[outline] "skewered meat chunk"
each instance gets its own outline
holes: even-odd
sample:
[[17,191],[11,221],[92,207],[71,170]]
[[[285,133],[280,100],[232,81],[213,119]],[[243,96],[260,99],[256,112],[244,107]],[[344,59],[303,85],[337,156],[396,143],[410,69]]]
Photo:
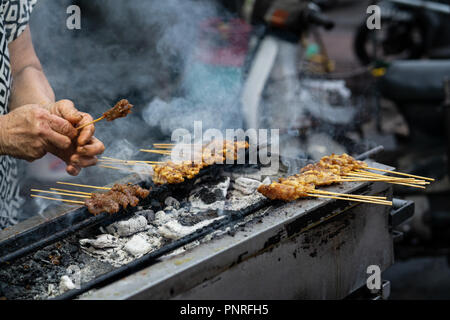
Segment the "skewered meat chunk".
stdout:
[[153,182],[156,184],[164,184],[168,183],[171,184],[176,183],[180,183],[184,181],[183,174],[178,170],[174,167],[174,163],[169,161],[164,165],[158,165],[154,167],[154,171]]
[[301,189],[290,185],[275,182],[269,185],[262,185],[258,187],[258,191],[268,198],[274,200],[279,200],[292,201],[304,197],[308,197],[308,194]]
[[127,208],[130,203],[129,197],[125,194],[120,192],[115,191],[111,191],[110,195],[112,200],[119,204],[121,206],[125,209]]
[[142,199],[143,199],[147,198],[150,193],[150,190],[145,189],[141,187],[138,185],[131,185],[130,188],[133,192],[134,190],[134,195]]
[[91,198],[86,200],[85,204],[88,208],[89,212],[95,215],[100,214],[98,213],[106,212],[111,214],[116,213],[119,211],[120,207],[118,203],[113,200],[108,198],[105,194],[99,194],[96,193],[92,194]]
[[214,140],[202,148],[201,155],[199,152],[193,155],[193,159],[190,161],[184,161],[180,163],[176,163],[169,161],[161,165],[156,165],[154,168],[153,182],[159,185],[168,183],[173,184],[184,182],[185,178],[190,179],[194,178],[200,171],[204,167],[217,163],[224,163],[226,158],[237,160],[237,151],[241,148],[248,148],[249,146],[248,142],[218,141]]
[[96,215],[103,212],[107,212],[111,214],[119,212],[119,211],[122,206],[125,210],[129,205],[133,207],[137,206],[139,202],[139,198],[144,199],[149,195],[150,191],[142,188],[139,186],[130,184],[126,185],[115,184],[108,192],[104,193],[92,193],[91,198],[86,200],[85,203],[90,213]]
[[107,111],[103,114],[107,121],[112,121],[118,118],[126,117],[131,111],[133,105],[129,103],[129,101],[125,99],[123,99],[116,103],[114,107]]
[[345,175],[354,170],[366,166],[364,162],[356,160],[346,154],[340,156],[332,154],[331,156],[324,157],[318,162],[314,164],[310,164],[301,169],[300,173],[286,178],[280,178],[278,182],[267,185],[261,185],[257,190],[270,199],[278,199],[290,201],[307,196],[308,192],[313,193],[316,186],[322,186],[334,184],[342,181],[341,176]]

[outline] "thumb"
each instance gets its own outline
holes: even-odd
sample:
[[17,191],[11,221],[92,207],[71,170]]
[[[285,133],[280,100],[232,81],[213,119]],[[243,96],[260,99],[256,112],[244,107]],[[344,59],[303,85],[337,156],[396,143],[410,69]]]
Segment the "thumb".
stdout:
[[76,109],[73,102],[69,100],[61,100],[55,103],[55,108],[61,117],[65,119],[74,125],[79,123],[83,118],[82,114]]

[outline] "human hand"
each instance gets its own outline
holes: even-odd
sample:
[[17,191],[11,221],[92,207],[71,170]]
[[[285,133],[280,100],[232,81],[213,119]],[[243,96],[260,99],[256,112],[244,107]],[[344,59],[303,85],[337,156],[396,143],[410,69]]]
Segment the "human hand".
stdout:
[[[77,130],[79,134],[67,150],[52,150],[51,152],[59,157],[66,162],[67,166],[66,171],[72,175],[78,175],[82,168],[95,165],[97,161],[96,155],[103,153],[105,148],[102,142],[93,136],[95,129],[93,124],[85,127],[79,130]],[[63,118],[71,123],[75,127],[79,127],[94,120],[89,114],[77,110],[71,100],[61,100],[47,107],[48,110],[53,114]]]
[[0,153],[29,161],[32,161],[41,158],[50,150],[66,150],[70,148],[72,141],[78,134],[76,129],[72,126],[70,122],[56,115],[52,114],[47,110],[37,105],[30,104],[15,109],[10,113],[0,117]]

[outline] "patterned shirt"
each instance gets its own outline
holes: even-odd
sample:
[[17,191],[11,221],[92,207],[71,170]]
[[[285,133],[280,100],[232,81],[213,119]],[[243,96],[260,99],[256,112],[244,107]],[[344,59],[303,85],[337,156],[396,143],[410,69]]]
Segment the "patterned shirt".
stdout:
[[[26,28],[32,10],[37,0],[1,0],[0,15],[0,116],[8,113],[8,103],[12,81],[8,48],[8,44],[17,38]],[[5,227],[17,223],[17,219],[22,200],[19,195],[18,172],[16,160],[8,156],[0,156],[0,230]]]

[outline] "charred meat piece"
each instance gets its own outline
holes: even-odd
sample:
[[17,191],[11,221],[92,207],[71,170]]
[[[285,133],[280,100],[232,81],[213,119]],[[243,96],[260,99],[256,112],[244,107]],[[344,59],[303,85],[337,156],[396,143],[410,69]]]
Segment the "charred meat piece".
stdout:
[[103,212],[107,212],[111,214],[116,213],[120,210],[120,208],[119,204],[105,194],[93,193],[95,194],[92,194],[91,198],[86,200],[85,204],[88,208],[89,212],[95,215],[96,215]]
[[134,193],[134,195],[142,199],[143,199],[147,198],[150,193],[150,190],[145,189],[137,185],[130,185],[130,191],[131,189]]
[[125,209],[129,206],[133,207],[137,206],[139,202],[139,198],[144,199],[149,195],[150,191],[140,187],[140,186],[129,184],[125,185],[115,184],[108,192],[104,193],[92,193],[91,198],[86,200],[85,203],[90,213],[96,215],[103,212],[107,212],[111,214],[119,212],[121,207]]
[[107,111],[103,114],[104,118],[108,121],[112,121],[118,118],[126,117],[131,111],[133,105],[129,103],[129,101],[125,99],[123,99],[116,103],[114,107]]

